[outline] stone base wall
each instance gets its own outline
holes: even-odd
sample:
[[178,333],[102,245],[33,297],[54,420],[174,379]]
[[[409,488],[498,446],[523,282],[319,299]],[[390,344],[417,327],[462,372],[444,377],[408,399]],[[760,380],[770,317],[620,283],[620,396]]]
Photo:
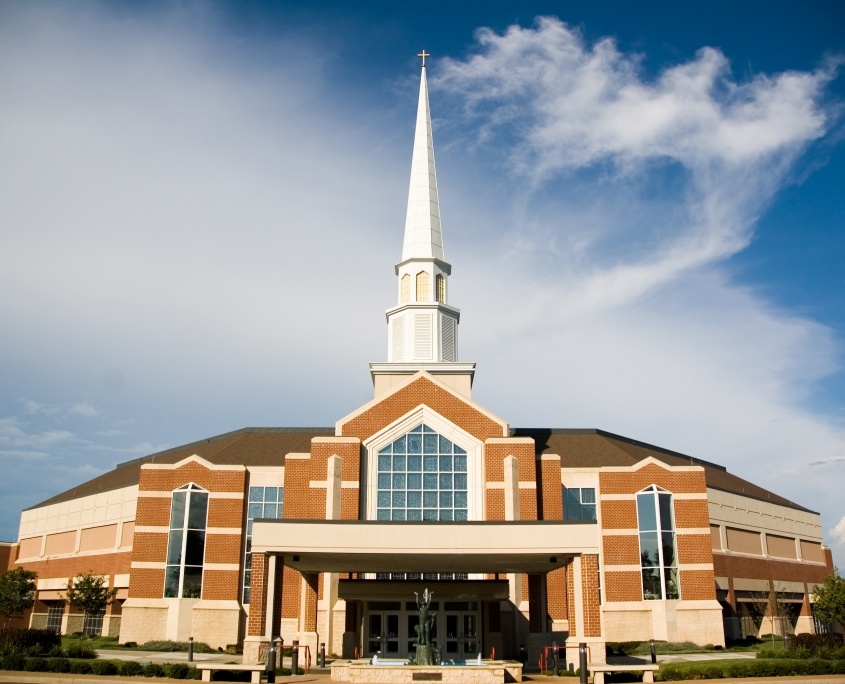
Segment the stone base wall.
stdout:
[[146,605],[143,600],[128,599],[124,604],[122,612],[121,628],[119,638],[120,643],[134,642],[140,645],[148,641],[166,639],[168,608],[164,605]]
[[721,605],[716,601],[633,601],[629,602],[610,602],[603,606],[603,619],[606,641],[646,641],[650,639],[673,642],[689,641],[702,645],[725,645],[724,628]]
[[482,665],[462,666],[449,666],[371,665],[366,661],[345,661],[331,664],[331,681],[349,682],[351,684],[411,684],[415,681],[437,681],[443,684],[504,684],[504,682],[522,682],[522,665],[517,662],[505,662],[501,661],[489,662]]

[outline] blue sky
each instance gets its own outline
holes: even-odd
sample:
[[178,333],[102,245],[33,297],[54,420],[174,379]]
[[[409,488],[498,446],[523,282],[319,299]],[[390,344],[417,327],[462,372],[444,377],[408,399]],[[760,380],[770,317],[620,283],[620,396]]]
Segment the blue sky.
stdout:
[[845,33],[841,2],[660,2],[474,3],[263,3],[1,3],[0,10],[0,462],[0,539],[16,539],[19,511],[127,459],[245,426],[329,425],[371,397],[367,362],[385,359],[385,310],[394,303],[393,265],[400,256],[421,49],[429,51],[429,80],[446,254],[453,267],[450,300],[462,310],[460,358],[479,363],[473,398],[516,426],[597,427],[709,460],[822,513],[826,539],[840,560],[845,549],[845,313],[845,230],[843,127]]

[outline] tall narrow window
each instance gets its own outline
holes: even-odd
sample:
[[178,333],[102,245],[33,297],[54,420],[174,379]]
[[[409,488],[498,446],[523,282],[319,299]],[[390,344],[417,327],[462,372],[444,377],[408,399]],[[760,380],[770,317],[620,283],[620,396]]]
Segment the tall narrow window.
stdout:
[[464,521],[468,519],[468,468],[466,451],[424,424],[420,424],[379,451],[377,457],[377,505],[376,516],[378,520],[403,520]]
[[410,301],[410,274],[405,274],[401,277],[400,286],[400,296],[402,304]]
[[172,496],[165,583],[165,598],[201,598],[202,582],[209,493],[192,482],[173,492]]
[[283,487],[264,487],[258,486],[249,488],[249,498],[247,512],[247,520],[245,554],[243,591],[242,595],[244,604],[250,603],[251,570],[251,562],[252,558],[251,547],[253,521],[258,518],[273,519],[282,519]]
[[680,599],[678,579],[677,559],[672,494],[652,484],[637,495],[637,508],[643,592],[643,599],[648,600]]
[[445,277],[439,273],[435,278],[435,291],[436,301],[440,303],[446,303],[446,284]]
[[430,301],[430,286],[429,273],[423,271],[416,274],[416,301],[421,302]]

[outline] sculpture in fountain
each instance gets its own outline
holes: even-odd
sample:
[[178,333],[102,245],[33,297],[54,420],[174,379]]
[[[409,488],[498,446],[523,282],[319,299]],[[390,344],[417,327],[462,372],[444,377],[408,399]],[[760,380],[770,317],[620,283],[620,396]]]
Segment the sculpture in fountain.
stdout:
[[436,612],[430,611],[429,608],[433,594],[426,587],[421,598],[417,592],[415,592],[417,606],[419,610],[419,623],[414,627],[417,635],[415,664],[420,665],[434,665],[439,664],[439,658],[435,658],[435,649],[431,641],[431,632],[436,616]]

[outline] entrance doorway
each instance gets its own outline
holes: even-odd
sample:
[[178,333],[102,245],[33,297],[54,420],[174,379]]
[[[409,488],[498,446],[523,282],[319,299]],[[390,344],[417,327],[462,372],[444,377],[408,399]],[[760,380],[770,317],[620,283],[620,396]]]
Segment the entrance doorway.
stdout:
[[[415,602],[385,601],[368,601],[364,615],[364,657],[371,657],[378,654],[380,658],[413,658],[416,652],[415,647],[417,636],[415,627],[419,624],[419,613]],[[481,647],[481,611],[479,602],[435,602],[431,603],[430,610],[437,613],[431,632],[432,641],[439,649],[443,660],[463,660],[475,658]]]

